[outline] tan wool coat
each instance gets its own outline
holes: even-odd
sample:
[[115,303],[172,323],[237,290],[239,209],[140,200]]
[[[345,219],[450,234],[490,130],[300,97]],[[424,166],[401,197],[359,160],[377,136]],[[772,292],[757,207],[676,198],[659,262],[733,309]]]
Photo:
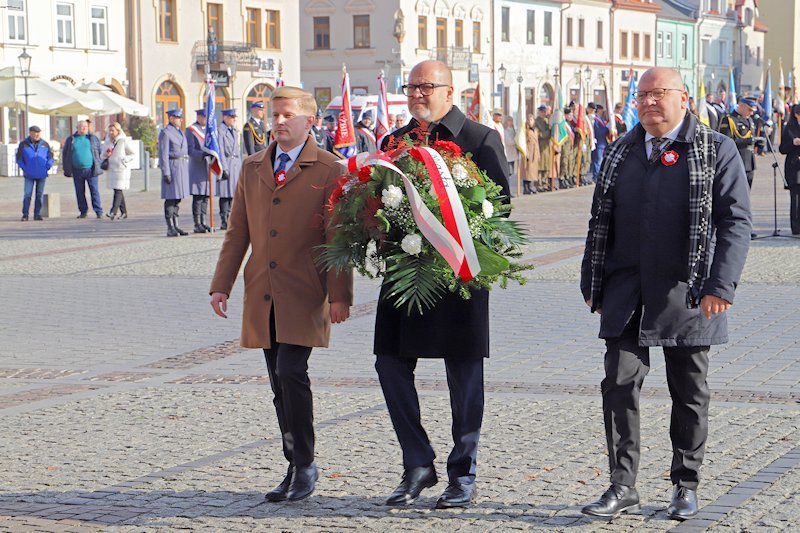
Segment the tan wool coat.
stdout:
[[241,345],[247,348],[271,348],[269,325],[271,311],[275,312],[276,342],[311,347],[327,347],[330,334],[329,302],[342,302],[352,306],[353,292],[353,273],[326,272],[314,262],[320,251],[318,247],[326,242],[331,234],[327,227],[328,210],[325,206],[345,167],[336,163],[337,157],[319,148],[311,137],[287,174],[285,183],[277,188],[274,178],[272,162],[276,146],[274,142],[267,148],[245,159],[233,201],[227,230],[209,292],[230,293],[248,248],[252,245],[252,252],[244,270],[244,300]]

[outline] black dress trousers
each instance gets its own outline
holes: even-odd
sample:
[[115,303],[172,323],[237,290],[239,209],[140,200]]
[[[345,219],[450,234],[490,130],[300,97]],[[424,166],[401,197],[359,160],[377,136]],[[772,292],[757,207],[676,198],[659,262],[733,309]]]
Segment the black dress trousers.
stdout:
[[[628,486],[635,486],[640,456],[640,423],[639,396],[645,378],[650,369],[649,348],[638,346],[638,327],[640,314],[636,313],[620,337],[606,339],[605,370],[606,376],[601,385],[605,428],[608,448],[611,482]],[[667,382],[672,400],[670,431],[673,453],[671,472],[671,483],[695,490],[699,482],[699,470],[703,460],[708,431],[708,412],[710,393],[706,380],[708,368],[708,346],[694,347],[663,347],[665,358]]]

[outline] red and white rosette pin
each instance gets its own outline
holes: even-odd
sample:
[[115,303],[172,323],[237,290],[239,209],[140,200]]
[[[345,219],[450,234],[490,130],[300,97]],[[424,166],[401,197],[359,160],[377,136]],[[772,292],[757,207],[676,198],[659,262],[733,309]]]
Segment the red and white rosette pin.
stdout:
[[671,166],[678,162],[678,155],[676,151],[672,150],[668,150],[662,154],[660,159],[662,164],[666,166]]
[[275,175],[275,181],[277,186],[280,186],[284,184],[286,180],[286,171],[284,170],[279,170]]

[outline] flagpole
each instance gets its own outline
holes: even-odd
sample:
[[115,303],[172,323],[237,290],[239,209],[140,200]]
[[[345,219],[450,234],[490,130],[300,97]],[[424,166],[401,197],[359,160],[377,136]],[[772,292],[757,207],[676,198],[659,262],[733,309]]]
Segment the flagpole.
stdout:
[[[213,192],[213,185],[212,176],[211,165],[207,163],[208,184],[209,202],[209,225],[210,229],[209,233],[214,233],[215,229],[214,223]],[[207,72],[206,84],[206,88],[207,94],[211,88],[209,83],[211,79],[210,72]],[[208,117],[205,119],[208,120]]]

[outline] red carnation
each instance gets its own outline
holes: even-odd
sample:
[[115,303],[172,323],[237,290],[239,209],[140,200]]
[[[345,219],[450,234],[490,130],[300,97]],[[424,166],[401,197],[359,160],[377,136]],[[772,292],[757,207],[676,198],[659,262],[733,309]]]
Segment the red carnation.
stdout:
[[432,143],[433,148],[440,152],[451,152],[455,157],[459,157],[462,155],[462,151],[460,147],[454,142],[450,141],[437,140]]
[[371,174],[372,166],[364,166],[359,169],[358,174],[358,179],[361,183],[365,183],[371,180]]

